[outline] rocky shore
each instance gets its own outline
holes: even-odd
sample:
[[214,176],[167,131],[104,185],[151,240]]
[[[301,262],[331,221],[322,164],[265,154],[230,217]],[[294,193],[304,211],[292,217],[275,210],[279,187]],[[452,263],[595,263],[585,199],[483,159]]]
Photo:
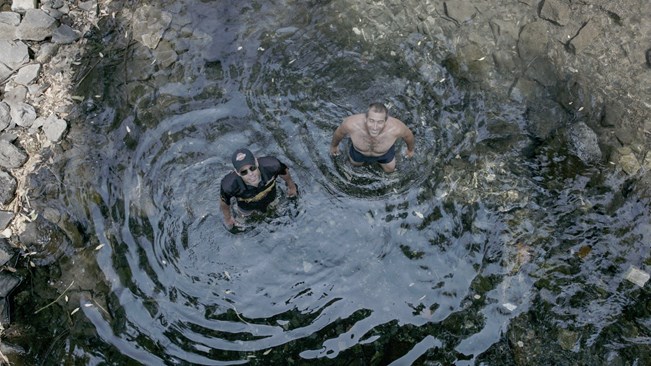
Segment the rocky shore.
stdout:
[[[651,163],[651,3],[647,0],[626,0],[614,2],[609,0],[538,0],[395,1],[383,2],[352,2],[348,5],[355,14],[360,14],[350,26],[350,32],[361,38],[368,34],[399,33],[420,35],[405,43],[415,48],[422,42],[437,43],[445,65],[459,81],[493,96],[526,104],[529,134],[542,141],[556,135],[566,138],[574,153],[584,162],[614,165],[628,176],[649,175]],[[117,16],[110,11],[112,0],[75,1],[71,0],[0,0],[0,266],[0,323],[5,328],[9,325],[8,298],[22,279],[14,274],[17,268],[36,266],[29,256],[40,247],[28,243],[37,233],[25,233],[38,218],[51,217],[45,212],[36,212],[30,203],[29,175],[38,167],[50,163],[43,152],[66,142],[66,134],[71,125],[79,121],[67,120],[75,106],[88,96],[75,97],[75,88],[81,77],[76,71],[88,40],[85,36],[104,17]],[[427,65],[421,65],[419,71],[423,80],[435,79]],[[144,35],[132,34],[133,38],[150,48],[163,47],[147,43]],[[152,21],[161,35],[169,23]],[[385,17],[393,19],[397,29],[385,29]],[[510,7],[519,7],[517,12],[509,12]],[[378,36],[378,46],[385,42]],[[177,57],[169,57],[171,65]],[[651,178],[644,180],[651,186]]]
[[75,102],[74,91],[75,65],[85,42],[84,34],[94,27],[101,15],[99,1],[73,1],[55,0],[47,1],[25,0],[0,1],[0,220],[0,322],[3,328],[8,325],[10,317],[7,298],[22,279],[13,274],[18,266],[35,266],[29,259],[30,249],[19,239],[29,223],[34,221],[43,213],[32,210],[28,197],[28,176],[39,164],[48,164],[42,158],[42,151],[60,143],[65,137],[69,124],[66,118]]

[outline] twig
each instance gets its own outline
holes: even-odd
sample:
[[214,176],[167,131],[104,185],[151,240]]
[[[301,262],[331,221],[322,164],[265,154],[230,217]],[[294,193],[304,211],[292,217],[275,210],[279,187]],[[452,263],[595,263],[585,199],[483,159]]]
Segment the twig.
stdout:
[[59,297],[47,305],[37,310],[34,314],[37,314],[41,311],[47,308],[55,303],[63,297],[67,291],[71,288],[74,283],[74,279],[71,283],[63,292]]

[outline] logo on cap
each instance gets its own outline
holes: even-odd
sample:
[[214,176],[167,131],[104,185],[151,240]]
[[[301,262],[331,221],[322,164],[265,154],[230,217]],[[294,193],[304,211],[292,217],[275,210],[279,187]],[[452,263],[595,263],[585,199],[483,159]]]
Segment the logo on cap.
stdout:
[[238,153],[236,157],[236,161],[241,161],[245,159],[247,154],[239,152],[241,153]]

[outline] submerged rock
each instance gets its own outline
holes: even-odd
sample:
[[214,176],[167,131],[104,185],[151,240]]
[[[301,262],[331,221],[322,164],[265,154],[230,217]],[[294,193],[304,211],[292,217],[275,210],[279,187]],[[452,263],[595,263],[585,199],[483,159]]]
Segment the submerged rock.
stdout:
[[598,136],[588,125],[583,122],[579,122],[570,127],[569,132],[569,138],[572,152],[584,162],[584,163],[589,164],[597,162],[601,159],[602,155],[598,142]]

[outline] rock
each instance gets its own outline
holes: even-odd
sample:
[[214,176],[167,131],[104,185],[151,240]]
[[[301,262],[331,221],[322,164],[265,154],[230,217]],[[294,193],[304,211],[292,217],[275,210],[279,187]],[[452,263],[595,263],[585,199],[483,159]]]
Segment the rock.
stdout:
[[30,10],[27,10],[23,19],[16,30],[16,37],[21,40],[42,41],[52,36],[53,33],[57,26],[56,24],[56,20],[40,9],[34,9]]
[[10,103],[10,108],[11,112],[12,122],[19,126],[28,128],[31,127],[37,116],[34,107],[26,103],[22,102],[16,103]]
[[29,85],[35,81],[39,76],[41,69],[41,64],[30,64],[20,68],[14,80],[18,84],[25,85],[25,86]]
[[[4,204],[8,204],[10,202],[14,199],[15,193],[17,186],[17,182],[15,178],[6,172],[0,170],[0,203]],[[0,140],[0,144],[2,143]]]
[[651,68],[651,49],[648,49],[646,52],[646,60],[647,66]]
[[97,15],[98,13],[98,4],[97,0],[92,0],[88,1],[82,1],[78,3],[78,7],[83,10],[92,14]]
[[6,273],[2,272],[0,275],[0,298],[6,298],[13,290],[16,287],[20,284],[20,279],[13,275]]
[[158,47],[152,51],[157,61],[163,69],[168,67],[175,63],[178,57],[177,53],[172,46],[169,41],[164,40],[159,43]]
[[585,163],[588,164],[598,162],[602,156],[598,143],[598,136],[588,125],[583,122],[579,122],[570,127],[569,132],[569,138],[573,153]]
[[12,4],[11,9],[15,12],[22,13],[28,10],[32,9],[36,9],[37,5],[37,0],[12,0]]
[[0,12],[0,40],[14,40],[16,27],[20,24],[20,15],[16,13],[10,12]]
[[560,329],[558,336],[558,341],[562,349],[568,351],[572,351],[575,347],[576,344],[579,339],[578,333],[565,329]]
[[45,122],[42,128],[47,138],[51,141],[56,142],[60,141],[67,128],[67,123],[65,120],[58,118],[53,113]]
[[48,119],[42,116],[38,116],[32,125],[29,129],[29,133],[31,134],[35,134],[38,130],[38,129],[43,127],[47,120]]
[[571,10],[569,4],[562,0],[545,0],[543,5],[541,9],[540,16],[544,19],[548,20],[554,23],[562,26],[567,25],[570,19],[570,14]]
[[615,155],[616,155],[615,162],[626,174],[630,175],[634,175],[640,170],[641,166],[637,158],[631,149],[627,146],[617,149]]
[[569,41],[567,46],[570,51],[575,54],[583,52],[591,46],[600,35],[600,30],[596,23],[590,20],[585,26],[580,29],[578,34]]
[[34,220],[25,224],[24,231],[19,234],[19,241],[31,251],[35,251],[38,253],[31,257],[34,262],[38,265],[47,265],[57,261],[70,247],[70,240],[61,228],[47,220],[42,215],[38,215]]
[[477,12],[477,10],[473,4],[463,1],[447,1],[444,3],[446,15],[460,23],[466,22],[470,20],[474,17]]
[[76,42],[80,38],[80,34],[69,26],[64,24],[57,28],[54,32],[52,36],[52,42],[59,44],[70,44]]
[[0,167],[10,169],[16,168],[20,167],[27,161],[28,157],[23,151],[14,145],[8,142],[4,141],[0,141]]
[[551,136],[556,131],[567,123],[568,115],[559,103],[549,99],[542,99],[536,103],[532,103],[526,112],[527,126],[527,130],[530,134],[539,139],[545,140]]
[[171,17],[168,13],[164,12],[157,8],[146,5],[138,8],[134,13],[133,28],[133,38],[140,41],[142,44],[151,49],[155,49],[162,37],[164,32],[169,26],[171,22]]
[[42,64],[49,62],[54,55],[58,52],[59,48],[59,44],[49,43],[42,43],[36,55],[35,61]]
[[[8,244],[6,240],[0,240],[0,266],[4,265],[12,258],[14,254],[12,249],[10,245]],[[7,295],[1,295],[3,292],[2,286],[0,286],[0,294],[1,298]]]
[[518,53],[520,57],[525,63],[529,63],[534,59],[541,56],[546,56],[549,46],[550,38],[548,32],[548,25],[543,22],[535,21],[524,26],[520,34],[518,41]]
[[614,127],[619,125],[624,117],[626,112],[626,110],[621,103],[617,102],[611,102],[606,104],[603,117],[600,124],[604,127]]
[[15,216],[13,212],[9,211],[0,211],[0,231],[5,230],[14,218]]
[[10,124],[11,123],[10,108],[5,102],[0,101],[0,131],[2,131],[7,128]]
[[10,69],[17,69],[21,65],[29,61],[29,56],[28,49],[26,44],[20,41],[8,41],[0,40],[0,62],[6,66]]

